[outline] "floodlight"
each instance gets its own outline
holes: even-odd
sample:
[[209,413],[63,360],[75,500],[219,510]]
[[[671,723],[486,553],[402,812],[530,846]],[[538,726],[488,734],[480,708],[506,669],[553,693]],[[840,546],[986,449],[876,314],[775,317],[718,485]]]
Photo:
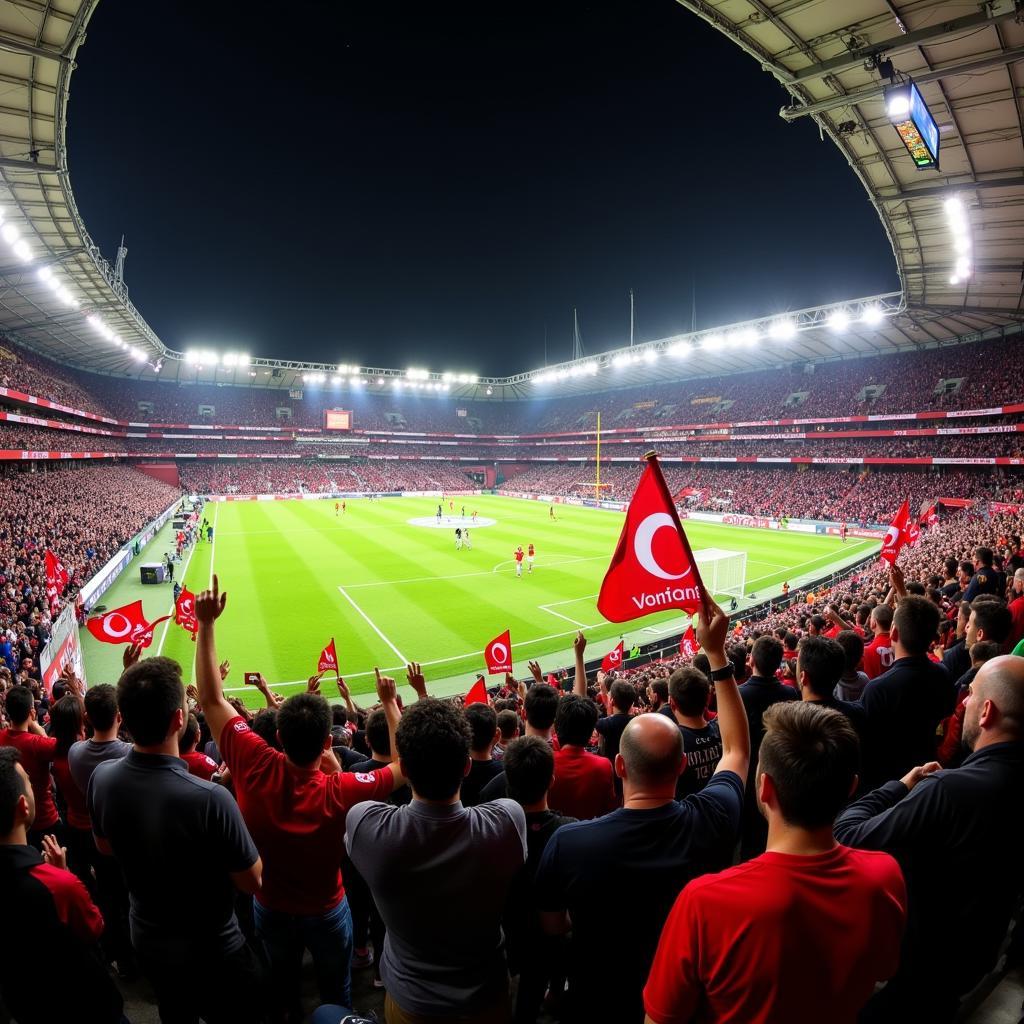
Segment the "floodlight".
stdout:
[[0,235],[7,244],[12,245],[20,238],[20,233],[14,225],[6,222],[0,229]]
[[37,276],[44,281],[48,281],[54,276],[52,271],[49,267],[43,266],[37,272]]
[[336,386],[340,385],[342,381],[339,376],[332,376],[331,381],[332,385]]
[[675,343],[667,350],[669,355],[678,358],[682,358],[687,356],[690,354],[691,348],[686,342],[681,341]]
[[795,322],[788,318],[781,318],[771,323],[768,330],[769,335],[773,340],[784,341],[791,340],[797,334],[797,326]]
[[724,343],[724,337],[720,334],[710,334],[703,337],[701,343],[702,347],[711,351],[715,351],[720,350]]
[[648,349],[644,351],[642,357],[645,363],[652,364],[657,360],[658,352],[654,349]]
[[849,324],[849,315],[845,309],[837,309],[828,317],[828,326],[833,330],[839,332],[846,330]]
[[873,304],[865,307],[862,313],[862,319],[864,323],[870,326],[875,326],[882,322],[884,318],[884,314],[882,310],[879,306]]
[[23,239],[18,239],[11,247],[14,254],[23,262],[29,262],[32,258],[32,254],[27,242]]
[[612,358],[612,365],[618,368],[624,367],[630,365],[633,360],[630,355],[623,353],[619,353]]

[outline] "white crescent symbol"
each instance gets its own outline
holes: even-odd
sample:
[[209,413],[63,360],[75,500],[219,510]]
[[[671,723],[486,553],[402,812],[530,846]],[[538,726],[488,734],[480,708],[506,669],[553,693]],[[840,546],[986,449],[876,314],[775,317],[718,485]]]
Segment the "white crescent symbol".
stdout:
[[894,526],[890,526],[887,531],[883,544],[883,548],[895,544],[900,532],[898,527]]
[[664,512],[658,512],[650,515],[642,521],[636,531],[634,539],[634,552],[638,561],[645,570],[652,575],[662,579],[668,580],[681,579],[690,573],[691,567],[681,574],[671,574],[664,570],[654,557],[652,549],[652,544],[655,533],[663,527],[673,527],[674,523],[670,515]]
[[[129,634],[132,628],[132,624],[128,618],[121,612],[114,612],[107,615],[103,621],[103,630],[109,636],[116,638],[120,638]],[[124,624],[124,628],[118,631],[111,628],[113,621],[115,617],[119,618]]]
[[491,650],[492,660],[497,664],[504,664],[508,658],[508,651],[506,647],[503,643],[494,643]]

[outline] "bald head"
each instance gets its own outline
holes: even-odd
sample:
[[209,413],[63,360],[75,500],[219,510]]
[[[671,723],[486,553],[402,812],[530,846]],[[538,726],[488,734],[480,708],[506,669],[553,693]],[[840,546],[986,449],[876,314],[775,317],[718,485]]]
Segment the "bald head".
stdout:
[[675,722],[662,714],[643,714],[634,718],[623,732],[620,742],[620,753],[623,759],[626,777],[640,785],[674,784],[683,767],[683,750],[681,733]]
[[974,679],[966,702],[963,735],[964,741],[971,750],[992,743],[1024,739],[1024,657],[1006,655],[991,659],[982,665]]

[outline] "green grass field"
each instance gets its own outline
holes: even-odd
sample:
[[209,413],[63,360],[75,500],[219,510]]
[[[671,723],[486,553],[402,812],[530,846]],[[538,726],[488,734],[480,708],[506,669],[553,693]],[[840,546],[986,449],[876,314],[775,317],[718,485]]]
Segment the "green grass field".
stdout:
[[[628,624],[606,623],[595,609],[596,595],[622,526],[622,514],[573,506],[557,506],[557,522],[549,522],[547,505],[526,500],[483,496],[464,498],[466,509],[495,522],[471,530],[473,550],[454,549],[454,524],[438,529],[409,524],[410,518],[432,518],[438,499],[348,500],[346,514],[336,518],[333,500],[209,503],[206,514],[215,524],[214,544],[199,543],[176,573],[196,593],[208,585],[214,570],[230,598],[218,628],[218,652],[233,665],[225,688],[253,704],[253,691],[243,686],[244,672],[259,671],[283,694],[298,692],[315,669],[319,650],[334,636],[342,672],[356,693],[372,690],[375,665],[404,681],[404,662],[420,660],[436,693],[464,689],[481,666],[484,644],[510,627],[516,674],[527,674],[526,661],[537,658],[545,669],[570,663],[571,638],[581,626],[589,636],[588,658],[608,652],[622,635],[645,643],[684,627],[679,612],[662,612]],[[694,550],[714,547],[748,551],[746,591],[766,598],[787,579],[794,584],[869,552],[878,542],[852,541],[844,546],[837,538],[689,522],[685,527]],[[169,611],[170,587],[141,586],[135,562],[102,600],[112,608],[141,596],[150,621]],[[89,683],[117,680],[122,648],[100,644],[82,630]],[[192,680],[193,644],[185,631],[170,623],[158,627],[151,650],[180,660],[187,680]],[[533,574],[516,579],[512,554],[517,544],[536,544],[537,558]],[[169,546],[163,532],[140,560],[151,560]],[[456,515],[464,501],[456,497]]]

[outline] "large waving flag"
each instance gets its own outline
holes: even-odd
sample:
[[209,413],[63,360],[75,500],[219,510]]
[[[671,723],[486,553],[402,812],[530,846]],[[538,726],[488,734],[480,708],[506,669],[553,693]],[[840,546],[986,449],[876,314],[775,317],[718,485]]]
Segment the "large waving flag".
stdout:
[[95,616],[86,621],[86,627],[93,636],[101,642],[113,644],[135,644],[143,648],[148,648],[152,642],[155,627],[170,618],[169,614],[150,623],[146,620],[141,599],[130,604],[107,612],[100,616]]
[[334,637],[330,641],[320,653],[318,661],[317,672],[320,673],[327,671],[333,671],[339,679],[340,673]]
[[47,549],[45,555],[46,589],[51,615],[55,615],[59,601],[70,579],[70,575],[63,564],[51,550]]
[[890,563],[894,564],[903,545],[908,542],[908,525],[910,521],[909,507],[908,502],[904,501],[887,531],[882,546],[880,554],[882,559]]
[[511,652],[510,631],[508,629],[486,645],[484,657],[487,668],[489,674],[499,674],[512,673],[512,659]]
[[175,603],[175,622],[191,634],[193,640],[195,640],[198,627],[198,622],[195,609],[195,595],[186,588],[183,587]]
[[627,621],[669,608],[676,608],[692,613],[702,609],[707,599],[696,562],[655,455],[651,452],[647,457],[648,462],[628,507],[625,523],[597,600],[597,608],[606,619],[615,622]]
[[680,644],[680,654],[685,657],[692,658],[699,652],[699,646],[693,625],[691,624],[682,636]]
[[939,519],[937,512],[937,506],[933,503],[922,515],[919,521],[921,525],[924,525],[930,528],[934,527],[938,523]]
[[611,650],[603,659],[601,667],[604,672],[610,672],[618,669],[622,667],[624,651],[624,643],[620,640],[616,647]]

